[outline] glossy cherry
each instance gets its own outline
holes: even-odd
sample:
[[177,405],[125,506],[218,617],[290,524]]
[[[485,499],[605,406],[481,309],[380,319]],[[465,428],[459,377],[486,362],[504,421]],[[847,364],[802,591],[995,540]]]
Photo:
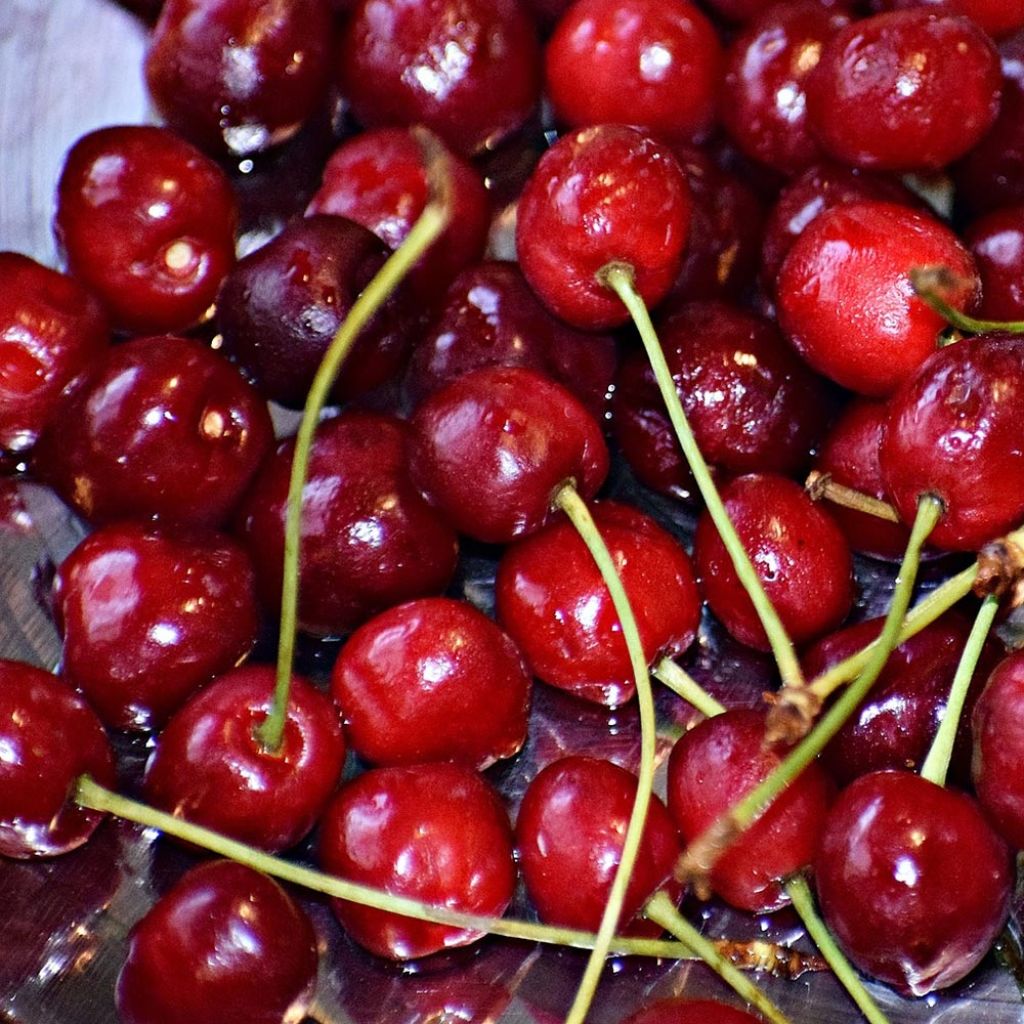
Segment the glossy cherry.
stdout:
[[126,959],[117,981],[116,1000],[119,1019],[126,1024],[274,1024],[300,1019],[314,992],[318,960],[316,936],[307,915],[275,881],[243,865],[219,859],[193,868],[162,896],[131,931]]
[[488,618],[468,603],[445,598],[425,598],[390,609],[361,626],[347,641],[332,671],[332,691],[344,714],[346,735],[353,750],[375,766],[434,761],[454,761],[480,769],[518,752],[525,741],[532,683],[516,645]]
[[124,523],[106,526],[89,535],[60,566],[54,581],[54,611],[63,639],[62,675],[82,691],[107,725],[122,729],[157,728],[201,685],[246,658],[256,640],[258,621],[254,571],[245,551],[229,538],[207,531],[169,531],[142,524]]
[[681,997],[671,997],[652,1004],[631,1015],[623,1024],[758,1024],[759,1019],[745,1012],[711,1000],[692,1000]]
[[235,259],[236,201],[225,173],[212,161],[171,131],[153,126],[128,126],[99,129],[81,138],[68,152],[58,185],[54,228],[71,272],[101,299],[115,326],[138,333],[182,330],[201,319],[215,300],[219,286]]
[[[575,755],[550,763],[535,776],[523,797],[516,824],[516,847],[528,893],[542,921],[592,931],[598,928],[621,857],[623,843],[636,793],[637,781],[632,773],[608,761]],[[651,801],[637,860],[630,878],[617,933],[659,935],[661,927],[638,916],[644,904],[657,890],[664,889],[674,903],[680,899],[683,890],[671,873],[682,848],[675,826],[661,801],[655,795]]]
[[0,660],[0,783],[0,855],[22,859],[60,855],[85,843],[102,820],[102,814],[81,808],[71,800],[77,777],[87,773],[102,785],[115,785],[114,753],[98,718],[84,700],[62,681],[40,669],[19,662]]
[[906,772],[878,772],[859,778],[840,794],[828,817],[814,868],[823,917],[853,963],[866,973],[895,987],[901,993],[918,996],[950,986],[967,975],[988,951],[1006,920],[1013,878],[1008,850],[985,820],[973,799]]
[[999,321],[1024,319],[1024,205],[1015,205],[990,212],[970,224],[964,234],[964,239],[975,261],[982,286],[982,297],[976,314],[980,317]]
[[[512,899],[516,876],[510,822],[496,792],[471,769],[453,764],[433,763],[421,765],[372,769],[352,781],[334,799],[323,816],[319,837],[319,861],[325,870],[350,880],[453,909],[500,917]],[[400,960],[417,958],[447,948],[465,945],[482,937],[477,931],[428,923],[334,899],[332,908],[351,938],[377,955]]]
[[1020,0],[886,0],[880,3],[875,4],[885,9],[905,9],[922,7],[939,12],[965,16],[994,37],[1004,36],[1024,27],[1024,2]]

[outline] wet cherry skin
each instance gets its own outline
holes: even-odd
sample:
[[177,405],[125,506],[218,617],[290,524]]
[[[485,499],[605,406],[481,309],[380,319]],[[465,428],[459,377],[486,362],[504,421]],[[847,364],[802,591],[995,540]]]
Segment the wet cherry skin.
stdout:
[[[592,757],[572,756],[550,763],[533,778],[522,800],[516,824],[516,845],[527,891],[542,921],[585,930],[597,931],[618,865],[637,787],[636,776],[618,765]],[[655,795],[651,801],[637,860],[630,879],[617,933],[659,935],[661,927],[638,916],[643,904],[661,887],[675,903],[683,891],[671,872],[683,848],[675,827],[662,802]]]
[[1006,920],[1013,878],[1009,852],[972,799],[907,772],[877,772],[859,778],[842,792],[829,813],[814,866],[818,895],[824,919],[854,965],[907,995],[921,995],[950,986],[967,975],[984,957]]
[[411,421],[410,468],[414,482],[457,530],[481,541],[505,543],[538,529],[551,518],[551,499],[562,484],[573,479],[582,497],[591,498],[605,479],[610,459],[599,425],[570,391],[535,371],[520,367],[494,367],[472,370],[433,394],[418,407]]
[[[346,785],[330,804],[321,821],[318,850],[321,867],[346,879],[448,908],[500,917],[512,899],[516,876],[511,828],[499,797],[483,778],[467,767],[444,763],[430,764],[372,769]],[[468,944],[482,937],[477,931],[433,924],[335,899],[331,905],[350,937],[376,955],[397,960],[414,959],[444,949]]]
[[102,814],[78,807],[71,799],[76,779],[87,773],[103,786],[116,786],[113,752],[102,725],[92,709],[69,686],[47,672],[20,662],[1,660],[0,665],[0,743],[5,755],[0,760],[0,855],[21,859],[55,856],[85,844],[102,820]]
[[532,683],[516,645],[491,620],[468,603],[445,598],[425,598],[397,606],[363,624],[346,642],[332,671],[332,691],[344,714],[346,735],[353,750],[373,765],[396,765],[438,760],[459,762],[478,769],[519,752],[525,740]]
[[202,318],[216,298],[218,287],[235,259],[236,202],[228,178],[216,164],[170,130],[151,126],[127,126],[99,129],[78,140],[67,155],[58,185],[54,228],[71,274],[89,287],[104,304],[115,326],[140,334],[184,330]]
[[199,686],[245,659],[255,643],[258,625],[254,571],[247,555],[235,541],[211,531],[170,531],[144,524],[119,523],[100,528],[85,539],[61,565],[54,580],[54,611],[63,639],[62,675],[84,694],[108,726],[120,729],[157,729]]
[[194,867],[154,904],[130,932],[127,956],[117,981],[116,1002],[122,1024],[275,1024],[300,1018],[314,991],[318,958],[315,933],[307,915],[276,881],[245,866],[226,860],[216,860]]
[[977,315],[984,318],[1002,321],[1024,319],[1024,205],[1015,205],[990,212],[971,223],[965,231],[964,239],[975,261],[982,284],[982,296]]
[[758,1024],[759,1019],[745,1012],[711,1000],[692,1000],[681,997],[674,997],[662,1000],[636,1012],[622,1024]]

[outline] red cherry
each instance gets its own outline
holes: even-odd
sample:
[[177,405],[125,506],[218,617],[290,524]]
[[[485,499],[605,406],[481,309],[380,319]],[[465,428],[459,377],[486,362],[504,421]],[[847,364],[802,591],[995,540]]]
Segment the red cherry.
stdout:
[[[324,869],[347,879],[464,912],[500,916],[511,901],[515,883],[511,828],[497,794],[473,770],[452,764],[434,763],[421,765],[372,769],[349,783],[330,804],[321,822],[318,856]],[[465,945],[482,937],[478,931],[431,924],[336,899],[331,903],[339,920],[354,940],[377,955],[400,960],[417,958],[447,948]]]
[[170,532],[139,524],[118,524],[99,529],[84,540],[61,565],[54,582],[54,610],[63,638],[62,675],[83,692],[108,726],[124,729],[157,728],[201,685],[246,658],[256,640],[258,619],[253,568],[244,551],[229,538],[206,532]]
[[125,1024],[273,1024],[300,1019],[311,998],[315,984],[318,958],[315,933],[305,913],[274,880],[232,861],[219,860],[200,865],[183,876],[134,927],[129,938],[128,953],[117,982],[116,997],[119,1019]]
[[982,286],[982,298],[976,314],[980,317],[999,321],[1024,319],[1024,205],[1017,205],[996,210],[974,221],[965,231],[964,239],[976,263]]
[[465,374],[422,402],[411,420],[410,466],[414,481],[458,531],[485,542],[506,542],[540,528],[552,515],[551,502],[560,485],[573,480],[584,499],[592,497],[603,482],[608,470],[608,452],[599,426],[571,392],[534,371],[519,367],[488,367]]
[[745,1012],[711,1000],[689,1000],[679,996],[659,1001],[631,1015],[623,1024],[758,1024],[759,1019]]
[[922,7],[939,12],[966,16],[993,37],[1004,36],[1024,27],[1024,0],[888,0],[884,6],[899,10],[918,7]]
[[634,268],[637,290],[650,307],[666,295],[679,269],[689,225],[691,202],[685,180],[672,152],[633,129],[618,125],[604,125],[564,135],[546,152],[524,188],[518,206],[516,242],[521,269],[538,296],[553,313],[583,329],[605,329],[624,323],[629,316],[622,303],[595,275],[611,262],[622,262]]
[[218,288],[235,257],[236,202],[226,175],[217,165],[169,130],[150,126],[102,128],[81,138],[68,153],[58,185],[54,228],[71,272],[101,299],[117,327],[141,333],[181,330],[200,320],[215,300]]
[[51,674],[20,662],[0,660],[0,809],[0,855],[22,859],[60,855],[85,843],[102,820],[102,814],[81,808],[71,800],[77,778],[86,772],[103,786],[116,785],[113,753],[100,721],[82,698]]
[[858,779],[840,794],[828,817],[814,868],[823,917],[855,966],[906,994],[921,995],[950,986],[967,975],[987,953],[1006,920],[1013,878],[1008,851],[969,796],[943,788],[908,772],[877,772]]
[[[589,757],[576,756],[557,760],[537,774],[525,792],[516,823],[516,843],[527,891],[542,921],[579,929],[597,931],[621,857],[623,843],[637,789],[636,776],[613,763]],[[617,932],[634,935],[659,935],[660,926],[637,916],[647,899],[662,887],[675,904],[683,891],[671,872],[683,848],[664,804],[655,796],[651,799],[637,860],[629,883]]]
[[519,752],[526,737],[531,681],[516,646],[491,620],[467,603],[444,598],[427,598],[394,607],[361,626],[346,643],[332,671],[332,691],[344,712],[347,737],[354,751],[374,765],[390,765],[439,760],[460,762],[479,769]]

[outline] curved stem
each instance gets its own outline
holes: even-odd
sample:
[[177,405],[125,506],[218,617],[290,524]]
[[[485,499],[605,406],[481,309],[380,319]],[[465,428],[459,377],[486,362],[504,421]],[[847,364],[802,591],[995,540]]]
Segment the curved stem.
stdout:
[[257,731],[257,737],[265,751],[276,752],[280,749],[287,712],[297,627],[302,503],[315,429],[341,366],[364,327],[444,230],[451,218],[452,206],[450,176],[446,152],[438,141],[425,130],[416,129],[417,140],[423,148],[430,198],[422,213],[399,248],[390,256],[357,299],[336,333],[317,371],[309,391],[295,443],[287,495],[280,625],[275,687],[271,712]]
[[726,708],[709,693],[683,669],[670,658],[664,657],[654,667],[651,672],[655,677],[695,709],[706,717],[713,717],[724,712]]
[[590,1007],[619,919],[641,842],[654,782],[656,732],[655,712],[647,665],[633,611],[611,555],[586,505],[573,485],[564,485],[555,495],[553,505],[565,512],[591,554],[611,595],[627,647],[636,684],[639,708],[641,749],[636,796],[627,827],[620,859],[598,929],[597,938],[575,998],[566,1019],[566,1024],[582,1024]]
[[925,266],[911,269],[910,274],[911,282],[917,295],[934,311],[956,330],[969,334],[978,334],[996,331],[1010,333],[1024,333],[1024,321],[998,321],[975,318],[953,307],[943,299],[942,292],[960,284],[959,280],[948,267]]
[[854,489],[833,481],[831,474],[814,470],[808,476],[805,482],[805,489],[814,502],[824,498],[834,504],[894,523],[899,523],[900,519],[896,510],[891,504]]
[[803,675],[792,644],[778,615],[767,596],[760,579],[730,519],[688,422],[658,338],[645,305],[635,288],[632,270],[627,265],[611,264],[598,273],[599,278],[616,293],[627,308],[643,342],[663,399],[683,452],[708,511],[719,533],[741,583],[752,602],[767,636],[784,684],[794,686],[803,685]]

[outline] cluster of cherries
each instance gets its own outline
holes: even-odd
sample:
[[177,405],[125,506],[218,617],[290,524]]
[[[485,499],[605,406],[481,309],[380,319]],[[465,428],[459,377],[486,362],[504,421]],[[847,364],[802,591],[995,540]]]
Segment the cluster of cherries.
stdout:
[[[404,962],[477,941],[513,902],[519,878],[541,923],[599,936],[640,796],[650,800],[615,924],[620,935],[654,938],[691,881],[744,911],[765,915],[797,901],[793,880],[810,876],[826,923],[855,967],[904,994],[923,995],[964,979],[987,954],[1009,914],[1013,849],[1024,847],[1024,657],[985,637],[999,598],[1019,595],[1024,545],[1024,338],[1024,283],[1024,2],[803,0],[291,0],[165,0],[155,21],[144,72],[163,126],[116,126],[87,134],[66,155],[54,222],[67,273],[0,252],[0,447],[5,471],[45,482],[94,529],[57,570],[51,601],[64,646],[59,676],[14,661],[0,662],[0,855],[25,859],[61,854],[89,841],[119,785],[110,732],[152,736],[143,777],[126,783],[156,810],[268,854],[292,851],[309,838],[323,872],[365,888],[331,900],[345,933],[376,956]],[[289,893],[253,867],[221,859],[188,871],[137,925],[116,988],[124,1024],[280,1023],[301,1017],[313,994],[318,955],[314,928]],[[485,770],[524,749],[535,679],[601,709],[644,700],[648,667],[708,716],[676,740],[667,763],[667,801],[640,792],[635,774],[597,756],[558,756],[540,768],[511,816]],[[908,544],[957,568],[984,552],[900,638],[903,614],[844,626],[858,596],[853,554],[899,559]],[[778,708],[720,708],[681,672],[706,606],[734,642],[780,659]],[[431,212],[442,206],[445,225],[395,288],[379,294],[335,381],[322,378],[323,357]],[[689,504],[704,499],[689,554],[675,530],[604,491],[614,461],[649,491]],[[723,1004],[674,999],[639,1011],[630,1024],[740,1024],[758,1019]],[[295,627],[310,637],[346,637],[325,686],[290,672]],[[607,548],[630,602],[645,672],[576,513],[577,502]],[[826,737],[813,726],[822,706],[870,663],[875,680],[865,701]],[[277,441],[270,409],[300,409],[322,385],[332,410],[309,436]],[[452,596],[472,559],[497,567],[482,609]],[[279,665],[245,664],[270,616],[284,622]],[[779,771],[788,772],[775,798],[740,823],[731,810]],[[238,223],[271,225],[266,243],[238,258]],[[957,604],[977,581],[983,609],[974,627]],[[649,351],[650,324],[633,304],[654,308],[664,365]],[[307,191],[299,167],[328,154],[318,187]],[[403,896],[466,920],[424,919]],[[948,739],[955,790],[933,754]],[[825,737],[795,771],[803,735]],[[621,329],[633,310],[643,342]]]

